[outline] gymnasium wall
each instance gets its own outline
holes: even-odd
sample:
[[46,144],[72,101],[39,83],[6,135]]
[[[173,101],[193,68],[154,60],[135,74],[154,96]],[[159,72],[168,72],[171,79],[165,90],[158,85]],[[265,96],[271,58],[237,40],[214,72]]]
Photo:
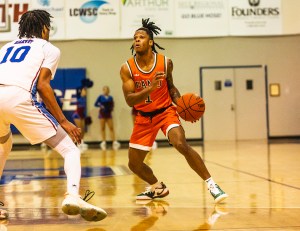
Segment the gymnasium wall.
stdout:
[[[196,92],[200,93],[199,72],[199,67],[204,66],[235,65],[254,65],[259,64],[268,65],[269,83],[279,83],[281,86],[281,97],[271,97],[269,100],[270,136],[300,136],[300,90],[300,79],[299,75],[300,69],[300,36],[286,36],[284,37],[235,37],[213,38],[185,39],[158,39],[155,41],[166,49],[165,54],[173,60],[174,66],[174,82],[181,93],[190,92]],[[122,63],[131,56],[130,48],[131,44],[130,40],[117,40],[113,41],[85,41],[55,42],[54,44],[60,48],[62,52],[62,58],[59,66],[63,68],[70,67],[87,67],[87,76],[94,81],[94,87],[88,90],[88,110],[94,119],[94,124],[89,129],[87,140],[95,141],[100,139],[99,130],[99,125],[97,119],[97,110],[93,105],[98,95],[101,94],[103,85],[108,85],[111,89],[111,94],[115,97],[115,102],[114,120],[118,139],[123,140],[128,140],[130,136],[132,127],[130,109],[126,104],[123,96],[119,71]],[[188,138],[201,138],[200,123],[192,124],[188,123],[184,123]],[[162,134],[159,134],[159,138],[163,138]]]
[[[283,136],[300,136],[300,39],[300,35],[290,35],[292,36],[262,37],[224,37],[216,38],[156,39],[156,42],[166,49],[164,54],[173,60],[174,66],[173,76],[175,84],[181,93],[190,92],[200,93],[199,70],[200,66],[249,65],[268,65],[268,83],[279,83],[281,87],[281,97],[269,97],[270,137]],[[106,85],[110,86],[112,95],[115,100],[114,120],[117,139],[124,141],[129,139],[132,130],[131,109],[126,105],[123,95],[119,73],[120,67],[131,55],[130,47],[132,40],[81,40],[79,41],[56,41],[52,43],[60,48],[62,52],[59,68],[72,68],[85,67],[87,71],[87,76],[94,81],[94,87],[88,90],[88,111],[94,122],[90,127],[86,136],[86,141],[100,141],[99,123],[97,117],[98,109],[93,106],[98,95],[102,93],[102,87]],[[299,13],[300,1],[289,0],[289,5],[284,4],[285,12],[290,12],[284,16],[285,33],[300,27],[300,18]],[[187,138],[201,138],[200,122],[193,124],[183,122]],[[158,139],[164,139],[163,135],[159,132]],[[19,142],[26,142],[21,138]],[[0,46],[4,45],[3,41]]]
[[[235,65],[253,65],[260,64],[268,66],[269,73],[269,83],[279,83],[281,86],[281,97],[270,97],[269,102],[270,136],[299,136],[300,134],[300,59],[300,35],[295,36],[273,37],[235,37],[213,38],[181,39],[158,39],[155,41],[166,49],[164,53],[173,60],[174,66],[173,76],[175,85],[177,86],[181,93],[190,92],[196,92],[200,93],[199,72],[199,67],[204,66]],[[59,68],[86,67],[87,71],[87,76],[94,81],[94,87],[88,90],[88,111],[93,118],[94,123],[89,129],[86,138],[87,141],[100,141],[99,124],[97,118],[98,109],[94,107],[94,102],[98,95],[102,93],[102,86],[106,85],[110,86],[112,94],[115,100],[114,121],[118,140],[128,140],[130,136],[132,127],[130,108],[126,104],[123,95],[119,74],[120,66],[127,58],[131,57],[131,53],[130,49],[131,44],[131,40],[117,40],[113,41],[74,41],[54,42],[54,44],[61,49],[62,54]],[[183,122],[188,138],[201,138],[200,123],[192,124]],[[160,133],[157,139],[164,139],[162,133]]]

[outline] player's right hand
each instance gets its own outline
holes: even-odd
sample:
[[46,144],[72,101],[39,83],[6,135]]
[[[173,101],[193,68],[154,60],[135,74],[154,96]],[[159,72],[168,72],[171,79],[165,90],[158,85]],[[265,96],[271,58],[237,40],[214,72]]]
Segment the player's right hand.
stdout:
[[156,88],[159,84],[162,79],[166,77],[166,76],[164,72],[156,72],[153,77],[152,82],[152,86]]
[[73,141],[74,143],[79,144],[81,143],[81,129],[77,127],[72,123],[69,121],[67,120],[65,121],[60,124],[62,127],[69,135]]

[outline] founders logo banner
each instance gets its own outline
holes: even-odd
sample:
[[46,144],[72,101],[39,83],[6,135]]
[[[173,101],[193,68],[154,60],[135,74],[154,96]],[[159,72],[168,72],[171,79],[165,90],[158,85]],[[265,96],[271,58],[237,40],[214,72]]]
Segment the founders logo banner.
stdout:
[[282,17],[281,0],[229,0],[229,9],[230,13],[229,15],[230,25],[230,29],[229,34],[232,35],[277,35],[282,34]]

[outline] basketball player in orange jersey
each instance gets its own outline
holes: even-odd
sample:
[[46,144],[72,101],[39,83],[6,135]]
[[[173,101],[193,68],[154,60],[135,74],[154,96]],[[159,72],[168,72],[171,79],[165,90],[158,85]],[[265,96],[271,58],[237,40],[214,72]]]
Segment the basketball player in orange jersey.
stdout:
[[133,39],[132,52],[135,51],[135,55],[121,66],[120,75],[123,84],[122,86],[125,99],[129,106],[134,106],[138,111],[129,145],[129,168],[142,179],[147,182],[150,186],[146,187],[146,191],[136,196],[136,200],[145,200],[165,197],[170,193],[165,184],[157,179],[150,167],[144,163],[144,159],[151,148],[158,132],[161,129],[168,139],[170,144],[176,148],[186,159],[191,168],[207,183],[207,186],[216,203],[224,200],[227,196],[225,192],[216,184],[212,178],[199,154],[189,146],[186,140],[184,131],[178,117],[175,104],[180,96],[178,89],[174,86],[172,74],[173,66],[172,60],[161,54],[157,54],[156,47],[163,49],[154,40],[153,33],[158,34],[160,29],[152,21],[142,19],[142,27],[136,30]]

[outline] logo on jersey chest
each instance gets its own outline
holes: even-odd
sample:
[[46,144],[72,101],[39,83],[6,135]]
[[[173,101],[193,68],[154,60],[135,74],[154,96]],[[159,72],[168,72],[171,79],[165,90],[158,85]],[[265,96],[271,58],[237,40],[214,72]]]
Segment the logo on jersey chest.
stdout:
[[[149,79],[147,80],[141,80],[135,81],[135,88],[138,89],[143,89],[151,85],[151,80]],[[162,80],[159,80],[159,82],[157,88],[160,88],[162,85]]]

